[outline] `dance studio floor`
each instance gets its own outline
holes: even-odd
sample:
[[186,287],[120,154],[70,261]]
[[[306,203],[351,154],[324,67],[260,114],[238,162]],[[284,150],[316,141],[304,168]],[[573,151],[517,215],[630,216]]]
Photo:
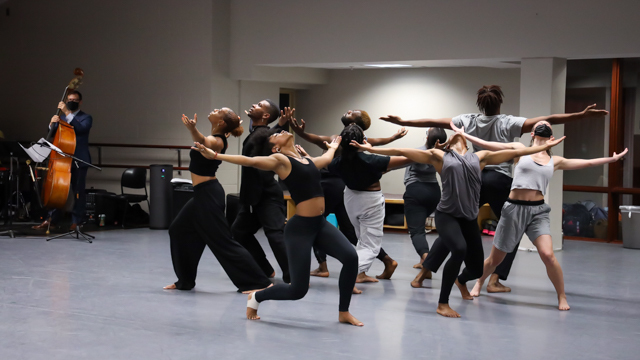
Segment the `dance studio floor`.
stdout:
[[[391,280],[359,286],[365,292],[352,298],[351,312],[366,325],[362,329],[337,323],[337,279],[339,263],[329,259],[331,278],[312,278],[310,291],[304,299],[294,302],[264,302],[260,308],[261,321],[246,321],[245,316],[246,296],[237,293],[209,251],[202,258],[196,290],[188,292],[161,290],[175,280],[170,257],[167,231],[136,229],[100,232],[93,244],[70,240],[45,241],[37,238],[0,238],[0,359],[378,359],[640,359],[640,250],[623,249],[621,245],[568,241],[557,257],[563,266],[571,312],[557,312],[555,292],[536,253],[519,252],[508,285],[514,289],[510,294],[484,295],[472,301],[462,301],[455,288],[449,304],[463,315],[461,319],[443,318],[435,313],[441,276],[425,282],[428,288],[414,289],[408,285],[418,271],[411,267],[418,259],[406,234],[386,234],[384,249],[401,264]],[[381,273],[382,265],[377,261],[370,274]],[[484,242],[486,252],[490,245],[488,237]]]

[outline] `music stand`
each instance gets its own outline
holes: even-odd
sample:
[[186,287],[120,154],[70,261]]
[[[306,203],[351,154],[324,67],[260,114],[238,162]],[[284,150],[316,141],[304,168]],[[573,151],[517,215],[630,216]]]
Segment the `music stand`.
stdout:
[[[40,140],[36,145],[43,147],[48,148],[52,151],[54,151],[60,155],[66,157],[73,159],[75,163],[75,166],[79,167],[78,162],[82,163],[88,166],[96,169],[101,171],[102,169],[99,167],[84,161],[70,154],[64,152],[52,144],[45,140]],[[75,238],[79,240],[81,235],[85,241],[92,244],[92,239],[95,239],[95,236],[85,233],[81,231],[81,225],[77,225],[75,229],[62,234],[47,238],[46,241],[48,241],[59,238],[67,236],[71,236]]]
[[[2,141],[0,144],[0,158],[8,158],[10,163],[9,170],[9,180],[8,178],[9,188],[7,202],[3,208],[3,212],[7,214],[8,221],[5,221],[5,225],[9,224],[9,230],[0,232],[0,236],[4,236],[8,235],[12,238],[21,233],[13,229],[12,230],[13,222],[13,214],[9,214],[9,208],[11,204],[11,194],[13,194],[13,180],[15,176],[15,185],[16,201],[15,206],[17,211],[20,205],[21,194],[19,187],[19,165],[21,160],[24,161],[30,158],[18,141]],[[15,174],[14,173],[14,161],[16,165]]]

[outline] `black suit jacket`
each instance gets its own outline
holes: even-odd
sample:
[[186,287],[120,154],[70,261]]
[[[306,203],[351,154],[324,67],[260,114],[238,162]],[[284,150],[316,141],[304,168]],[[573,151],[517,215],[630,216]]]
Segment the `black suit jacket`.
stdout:
[[[92,116],[80,110],[75,116],[71,122],[70,125],[74,127],[76,138],[76,146],[74,156],[91,164],[91,158],[89,150],[89,133],[92,126]],[[51,129],[55,132],[58,128],[58,123],[54,123]],[[67,121],[64,114],[60,116],[61,121]],[[79,163],[80,167],[88,167],[85,164]]]
[[[283,199],[283,193],[281,187],[274,178],[274,172],[259,170],[255,168],[242,166],[241,173],[240,202],[244,205],[254,206],[259,203],[261,199],[266,198]],[[261,152],[264,145],[264,140],[270,135],[276,132],[286,129],[286,124],[283,128],[277,123],[272,129],[267,126],[256,126],[243,143],[242,155],[251,157],[264,155]]]

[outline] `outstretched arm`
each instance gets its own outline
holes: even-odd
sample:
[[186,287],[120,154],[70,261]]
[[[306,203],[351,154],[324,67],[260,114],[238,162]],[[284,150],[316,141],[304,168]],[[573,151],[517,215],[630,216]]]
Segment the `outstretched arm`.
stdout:
[[494,152],[490,151],[480,151],[476,153],[479,158],[481,167],[482,169],[486,165],[497,165],[504,162],[509,161],[517,157],[534,154],[543,151],[547,150],[563,141],[565,137],[558,139],[551,139],[547,141],[545,145],[526,147],[518,149],[504,150]]
[[390,159],[387,169],[389,171],[397,169],[403,168],[410,164],[411,164],[416,162],[412,160],[411,159],[404,156],[391,156]]
[[441,128],[450,129],[450,124],[453,118],[449,118],[429,119],[427,118],[423,119],[409,120],[405,120],[398,116],[392,115],[380,117],[381,120],[393,123],[399,125],[403,126],[420,127],[437,127]]
[[464,132],[464,127],[459,128],[455,126],[455,125],[452,121],[450,125],[455,133],[463,136],[473,144],[490,151],[495,151],[515,149],[523,148],[526,146],[519,142],[505,143],[486,141],[472,135],[468,134]]
[[338,137],[334,138],[330,144],[325,142],[325,146],[329,149],[321,156],[317,157],[311,159],[314,163],[318,169],[324,168],[328,166],[331,162],[334,156],[336,151],[340,144],[341,138],[339,135]]
[[294,132],[299,136],[305,140],[325,150],[327,149],[324,143],[330,143],[336,135],[330,136],[325,136],[308,133],[305,132],[305,123],[303,119],[298,122],[296,118],[291,118],[290,125]]
[[583,112],[564,114],[555,114],[551,115],[532,118],[527,119],[524,123],[522,129],[522,134],[532,131],[533,127],[537,122],[542,121],[548,121],[551,125],[558,124],[563,124],[571,121],[580,120],[592,116],[603,116],[609,113],[607,110],[600,109],[596,109],[596,104],[589,105]]
[[271,171],[278,171],[279,167],[284,165],[274,156],[262,156],[250,157],[239,155],[233,155],[221,154],[206,147],[200,143],[196,142],[192,149],[199,151],[204,157],[211,160],[215,159],[239,165],[256,168],[260,170]]
[[606,164],[614,162],[620,160],[628,151],[627,147],[625,150],[619,154],[614,153],[613,156],[593,159],[567,159],[563,157],[558,156],[554,156],[554,170],[574,170]]
[[207,137],[200,133],[196,127],[197,123],[197,114],[194,114],[194,119],[189,119],[184,113],[182,116],[182,121],[190,133],[194,142],[202,143],[209,148],[217,148],[217,140],[213,137]]
[[389,137],[383,138],[368,138],[368,140],[367,140],[371,145],[376,146],[380,146],[388,144],[401,138],[405,136],[408,132],[409,131],[404,128],[404,127],[400,129],[395,133],[395,134]]
[[[369,152],[383,155],[404,157],[413,162],[428,164],[433,164],[442,160],[442,155],[438,156],[438,152],[442,153],[441,150],[434,149],[424,150],[404,148],[384,148],[374,147],[366,141],[362,144],[357,143],[356,141],[352,141],[350,145]],[[389,168],[391,168],[392,163],[390,162]],[[400,163],[396,164],[400,166]]]

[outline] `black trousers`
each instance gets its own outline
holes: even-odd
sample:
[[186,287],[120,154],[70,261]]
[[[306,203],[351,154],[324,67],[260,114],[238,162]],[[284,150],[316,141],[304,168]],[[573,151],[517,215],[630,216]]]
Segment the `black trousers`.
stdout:
[[310,268],[311,261],[310,250],[315,246],[341,262],[343,266],[339,276],[339,290],[340,296],[339,311],[348,311],[353,290],[358,272],[358,256],[355,249],[338,229],[326,221],[323,216],[311,217],[303,217],[297,215],[288,220],[285,230],[285,239],[291,277],[291,284],[278,284],[255,294],[256,301],[261,302],[267,300],[298,300],[305,296],[309,288]]
[[187,202],[169,228],[171,251],[173,266],[178,279],[175,285],[179,290],[189,290],[194,287],[199,262],[205,247],[208,246],[230,279],[240,291],[259,289],[268,287],[271,283],[247,250],[233,239],[224,213],[225,205],[225,194],[223,188],[217,180],[211,180],[194,186],[194,197]]
[[[74,201],[72,213],[72,222],[75,224],[83,224],[86,213],[86,196],[85,192],[86,184],[86,179],[88,167],[76,167],[74,163],[71,169],[71,186],[70,191],[72,194]],[[50,217],[53,224],[57,223],[63,215],[65,211],[58,209],[50,210]]]
[[[326,218],[331,212],[335,214],[339,229],[349,242],[355,246],[357,245],[358,239],[354,227],[350,221],[344,205],[344,191],[345,185],[342,179],[333,177],[324,179],[320,182],[323,189],[325,200],[325,210],[324,215]],[[314,246],[314,253],[319,264],[320,263],[326,262],[326,253]],[[382,247],[377,257],[381,262],[387,254]]]
[[240,244],[246,248],[256,261],[266,276],[270,276],[274,271],[257,239],[254,234],[261,228],[263,228],[275,257],[283,273],[283,280],[289,284],[290,280],[286,250],[284,239],[284,229],[286,217],[286,209],[281,193],[278,198],[265,194],[258,204],[252,206],[241,204],[239,212],[231,228],[232,233],[234,237]]
[[[457,278],[460,283],[464,284],[468,281],[479,278],[482,274],[484,257],[481,237],[477,224],[477,219],[469,220],[455,217],[444,212],[436,211],[435,218],[436,226],[440,235],[422,265],[436,273],[441,263],[439,259],[451,253],[451,256],[444,266],[439,303],[447,304],[451,290]],[[467,265],[461,274],[460,269],[463,262]]]
[[415,182],[408,185],[403,196],[405,216],[410,236],[414,247],[420,257],[429,252],[429,246],[426,237],[425,225],[427,217],[432,214],[436,208],[441,198],[441,191],[438,183]]
[[[500,219],[501,215],[501,211],[504,204],[508,199],[513,179],[506,175],[493,170],[486,169],[482,171],[482,184],[480,196],[479,206],[483,206],[487,202],[496,216]],[[512,252],[506,255],[505,259],[496,269],[494,273],[498,275],[501,280],[506,280],[510,272],[514,260],[518,251],[519,243]]]

